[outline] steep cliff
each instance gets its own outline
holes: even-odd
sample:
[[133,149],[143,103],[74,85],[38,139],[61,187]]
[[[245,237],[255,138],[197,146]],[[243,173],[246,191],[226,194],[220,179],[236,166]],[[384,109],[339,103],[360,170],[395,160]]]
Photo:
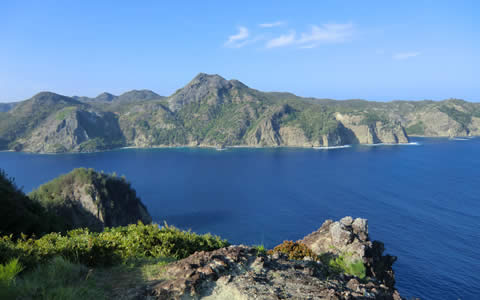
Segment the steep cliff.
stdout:
[[408,143],[408,135],[439,136],[469,136],[480,135],[480,104],[453,99],[438,102],[430,101],[408,101],[374,102],[359,100],[338,101],[326,99],[303,98],[287,93],[263,92],[251,88],[237,80],[227,80],[218,75],[200,73],[185,86],[166,98],[147,90],[133,90],[118,96],[104,93],[95,98],[81,97],[71,98],[48,92],[39,93],[30,99],[16,104],[14,108],[0,113],[0,149],[36,152],[64,152],[95,151],[125,146],[142,147],[170,147],[174,146],[211,147],[243,146],[256,147],[324,147],[351,144]]
[[105,112],[98,112],[90,110],[83,110],[76,107],[67,107],[51,115],[31,132],[27,137],[18,139],[16,146],[16,150],[32,152],[85,152],[102,150],[122,146],[124,142],[124,138],[119,126],[117,118],[113,113]]
[[93,230],[99,231],[106,227],[123,226],[141,221],[149,224],[152,220],[146,208],[137,196],[135,191],[124,178],[119,178],[114,175],[108,175],[96,172],[91,169],[86,169],[80,168],[59,177],[48,183],[42,185],[28,196],[38,202],[50,212],[62,217],[63,219],[68,221],[71,228],[87,227]]

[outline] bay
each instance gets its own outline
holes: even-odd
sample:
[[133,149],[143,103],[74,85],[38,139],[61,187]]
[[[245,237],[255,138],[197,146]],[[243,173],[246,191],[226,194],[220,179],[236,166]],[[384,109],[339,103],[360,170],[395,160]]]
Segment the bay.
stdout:
[[399,292],[405,297],[417,296],[426,299],[475,299],[477,295],[473,288],[480,278],[480,139],[452,140],[440,138],[412,138],[416,144],[406,145],[355,146],[337,149],[254,149],[240,148],[217,151],[213,149],[182,148],[172,149],[125,149],[96,153],[48,155],[8,152],[0,152],[0,166],[27,192],[48,181],[77,167],[85,167],[126,176],[149,210],[155,222],[161,224],[165,221],[178,227],[201,233],[208,232],[219,235],[234,244],[262,244],[270,248],[286,240],[296,240],[317,229],[325,219],[338,219],[346,215],[368,218],[371,238],[383,241],[388,253],[399,257],[394,266]]

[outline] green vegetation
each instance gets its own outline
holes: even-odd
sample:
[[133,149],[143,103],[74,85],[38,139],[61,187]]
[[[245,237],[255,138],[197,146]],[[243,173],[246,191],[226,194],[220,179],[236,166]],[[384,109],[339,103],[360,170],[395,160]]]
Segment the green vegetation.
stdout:
[[336,274],[343,273],[355,276],[363,280],[366,276],[366,270],[365,266],[362,261],[358,260],[353,260],[351,254],[347,253],[338,256],[332,255],[327,253],[320,256],[319,259],[321,261],[328,267],[328,274]]
[[[384,129],[396,130],[396,120],[409,120],[413,125],[407,128],[407,133],[424,136],[425,124],[420,123],[423,117],[439,109],[461,124],[466,132],[477,132],[478,126],[472,121],[472,117],[480,117],[480,105],[456,99],[451,99],[440,102],[428,101],[405,101],[377,102],[358,100],[335,101],[328,99],[303,98],[287,93],[263,92],[252,89],[235,80],[228,81],[218,76],[200,74],[190,83],[166,99],[148,90],[128,92],[118,97],[106,94],[94,99],[77,97],[81,101],[48,92],[42,93],[8,108],[0,108],[0,149],[10,149],[18,151],[47,152],[88,152],[110,149],[128,145],[146,146],[213,145],[229,146],[251,144],[259,141],[273,147],[282,142],[280,129],[286,126],[299,127],[310,142],[317,142],[332,134],[340,136],[348,133],[335,118],[336,113],[359,116],[364,116],[359,125],[373,126],[381,121]],[[77,112],[74,117],[77,122],[67,122],[68,131],[62,127],[62,133],[58,135],[52,120],[64,120],[73,111]],[[427,132],[433,135],[445,135],[444,129]],[[68,135],[78,134],[77,139],[70,139],[63,132],[67,131]],[[269,136],[263,140],[255,135]],[[437,128],[452,126],[448,123]],[[343,142],[352,138],[348,136]]]
[[272,250],[267,251],[268,254],[272,254],[278,252],[286,254],[289,259],[297,260],[301,260],[307,257],[317,261],[321,261],[327,268],[327,273],[326,275],[343,273],[359,277],[361,279],[365,278],[366,274],[366,269],[362,261],[352,259],[352,255],[348,253],[341,255],[334,255],[327,253],[319,256],[317,255],[303,243],[290,241],[284,241],[283,243],[277,246]]
[[290,120],[290,124],[297,124],[303,130],[306,137],[310,140],[319,140],[323,135],[327,135],[334,132],[338,127],[338,121],[335,120],[334,115],[334,111],[326,106],[322,105],[307,105],[303,106],[299,113],[294,114],[298,117],[294,120]]
[[75,106],[71,107],[66,107],[61,110],[57,112],[56,116],[56,120],[61,121],[63,120],[70,114],[74,111],[75,111],[76,107]]
[[16,295],[15,285],[16,283],[16,277],[23,269],[17,258],[12,260],[5,264],[0,264],[0,299],[13,299]]
[[156,224],[146,225],[141,223],[124,227],[106,228],[102,233],[91,232],[87,229],[75,229],[64,234],[56,233],[50,233],[40,238],[29,238],[25,237],[15,240],[8,236],[0,238],[0,263],[4,263],[14,258],[18,258],[22,265],[29,269],[46,262],[57,256],[61,256],[71,262],[91,266],[109,266],[125,262],[131,259],[168,257],[176,259],[184,258],[192,254],[196,251],[208,251],[227,246],[228,242],[210,234],[199,235],[188,231],[183,231],[171,226],[166,225],[160,228]]
[[376,112],[370,111],[364,115],[364,119],[362,120],[360,124],[365,125],[371,126],[376,124],[376,122],[388,123],[388,121],[387,117],[382,114]]
[[425,127],[423,123],[423,122],[420,121],[406,128],[406,131],[408,135],[424,135],[425,133]]
[[466,127],[471,123],[472,119],[472,115],[458,110],[453,107],[443,105],[439,107],[440,111],[446,114],[451,118],[459,123],[464,127]]
[[64,299],[68,300],[79,299],[106,299],[104,292],[96,287],[96,284],[93,278],[89,277],[89,269],[81,265],[72,263],[60,257],[55,257],[47,263],[41,265],[36,268],[21,275],[10,288],[9,293],[10,299]]
[[18,238],[23,233],[29,235],[35,235],[39,236],[52,231],[63,231],[66,227],[65,222],[60,218],[47,212],[43,206],[38,202],[32,200],[23,193],[16,185],[13,178],[9,178],[4,171],[0,169],[0,205],[2,209],[0,211],[0,235],[5,234],[11,235]]
[[43,92],[36,95],[29,100],[17,104],[14,109],[8,111],[5,115],[0,118],[0,139],[4,139],[10,143],[14,142],[18,138],[26,137],[53,113],[55,114],[67,107],[73,108],[74,107],[84,107],[83,104],[71,98],[47,92]]
[[[34,190],[29,196],[34,201],[41,204],[48,212],[62,217],[67,220],[75,220],[75,223],[71,222],[69,229],[80,227],[88,227],[92,230],[102,230],[103,226],[91,212],[87,211],[80,206],[76,205],[78,196],[75,196],[76,193],[83,193],[90,196],[94,201],[99,213],[103,219],[106,226],[124,225],[141,220],[147,223],[151,220],[145,207],[137,196],[135,191],[124,177],[118,177],[114,174],[110,175],[97,172],[92,169],[78,168],[67,174],[58,177]],[[116,222],[121,222],[119,216],[122,216],[123,223],[113,223]],[[129,212],[124,211],[128,206]]]
[[257,251],[257,255],[266,255],[267,253],[267,249],[263,246],[265,245],[253,245],[255,246],[251,246]]

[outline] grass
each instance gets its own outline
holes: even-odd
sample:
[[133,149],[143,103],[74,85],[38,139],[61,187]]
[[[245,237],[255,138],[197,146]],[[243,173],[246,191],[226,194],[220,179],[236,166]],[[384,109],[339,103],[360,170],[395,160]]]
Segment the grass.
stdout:
[[160,279],[164,276],[164,266],[176,259],[163,257],[164,258],[136,259],[122,264],[107,268],[89,268],[83,265],[70,262],[61,257],[56,257],[48,262],[18,276],[23,268],[16,259],[5,265],[0,265],[0,299],[39,299],[52,300],[56,299],[63,300],[104,299],[126,299],[146,285]]

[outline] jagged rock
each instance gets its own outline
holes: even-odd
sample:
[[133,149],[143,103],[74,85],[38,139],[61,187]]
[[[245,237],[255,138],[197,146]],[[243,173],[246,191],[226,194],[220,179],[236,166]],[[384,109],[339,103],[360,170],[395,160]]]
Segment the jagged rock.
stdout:
[[271,256],[258,255],[254,248],[243,246],[231,246],[210,252],[198,252],[187,258],[176,262],[166,267],[163,278],[148,288],[145,297],[153,297],[157,299],[228,299],[232,300],[255,299],[391,299],[400,300],[401,298],[397,291],[371,278],[361,282],[351,276],[343,275],[326,278],[326,267],[321,262],[288,260],[284,255],[277,253]]
[[346,230],[346,226],[342,223],[336,222],[331,224],[330,228],[330,232],[332,240],[334,246],[339,247],[351,243],[352,239],[352,232],[348,230]]
[[321,227],[316,231],[310,234],[299,241],[305,244],[317,255],[330,254],[334,256],[349,254],[352,260],[359,260],[363,262],[367,269],[367,276],[372,276],[383,283],[388,287],[393,288],[395,283],[394,274],[392,267],[393,263],[396,261],[396,257],[388,255],[383,255],[384,249],[384,244],[378,241],[371,242],[368,235],[368,221],[359,217],[354,220],[350,217],[346,217],[336,222],[329,220],[325,221]]

